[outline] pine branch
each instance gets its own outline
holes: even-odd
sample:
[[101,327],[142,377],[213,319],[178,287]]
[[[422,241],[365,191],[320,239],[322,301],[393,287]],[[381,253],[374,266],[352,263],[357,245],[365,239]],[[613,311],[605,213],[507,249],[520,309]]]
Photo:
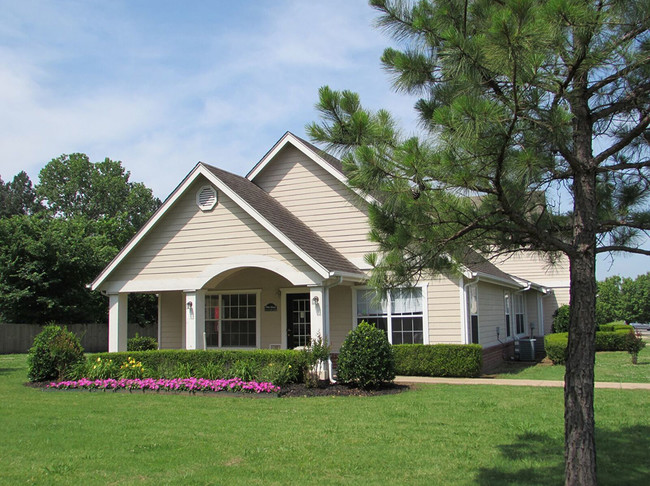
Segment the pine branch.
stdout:
[[650,124],[650,114],[645,114],[638,124],[616,143],[611,146],[599,154],[594,159],[594,164],[599,165],[604,161],[611,156],[617,153],[621,150],[629,145],[635,138],[639,136],[647,129]]
[[650,256],[650,250],[646,250],[641,248],[631,247],[620,245],[611,245],[609,246],[605,246],[596,248],[595,253],[597,254],[601,253],[614,252],[622,252],[638,254]]

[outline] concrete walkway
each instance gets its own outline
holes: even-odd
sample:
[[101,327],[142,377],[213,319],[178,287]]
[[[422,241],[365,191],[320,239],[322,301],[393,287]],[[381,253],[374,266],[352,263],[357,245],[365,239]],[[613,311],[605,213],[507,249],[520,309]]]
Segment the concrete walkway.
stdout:
[[[553,387],[564,388],[564,381],[540,380],[499,379],[493,378],[449,378],[427,377],[405,376],[397,376],[394,381],[395,383],[406,384],[443,384],[466,385],[488,385],[511,386]],[[595,382],[595,388],[604,389],[648,390],[650,390],[650,383],[627,383],[605,382]]]

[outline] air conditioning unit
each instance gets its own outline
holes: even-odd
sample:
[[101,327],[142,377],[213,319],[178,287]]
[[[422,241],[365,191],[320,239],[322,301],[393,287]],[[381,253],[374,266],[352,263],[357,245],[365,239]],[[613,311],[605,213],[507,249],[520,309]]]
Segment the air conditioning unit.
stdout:
[[515,355],[516,359],[523,361],[535,361],[535,345],[536,339],[520,339],[515,341]]

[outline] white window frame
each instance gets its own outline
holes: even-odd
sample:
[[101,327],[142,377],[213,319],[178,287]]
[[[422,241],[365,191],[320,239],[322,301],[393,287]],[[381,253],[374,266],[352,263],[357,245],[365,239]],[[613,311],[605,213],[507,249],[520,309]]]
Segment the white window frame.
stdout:
[[504,291],[504,316],[505,338],[510,339],[514,336],[513,327],[513,293],[509,291]]
[[[468,315],[467,328],[468,344],[472,344],[474,336],[476,339],[476,344],[480,344],[481,341],[480,336],[480,323],[481,321],[479,313],[479,308],[480,308],[478,283],[473,283],[467,286],[467,317]],[[472,316],[476,316],[477,322],[477,335],[473,336]],[[472,309],[472,293],[474,293],[476,307],[473,313]]]
[[[409,288],[417,288],[421,289],[422,297],[422,322],[423,344],[429,344],[430,341],[429,336],[428,311],[428,283],[424,282]],[[357,310],[357,295],[359,291],[375,290],[374,288],[367,286],[352,287],[353,328],[356,328],[358,325],[357,321],[359,317]],[[390,290],[387,296],[386,308],[387,312],[386,316],[387,320],[387,336],[390,343],[392,344],[392,318],[391,307]]]
[[[216,295],[220,297],[220,316],[219,320],[220,324],[223,318],[222,313],[221,296],[228,295],[255,294],[256,298],[255,304],[256,312],[255,322],[256,324],[255,330],[256,334],[255,337],[256,343],[255,347],[245,346],[207,346],[207,349],[243,350],[260,349],[261,347],[261,289],[242,289],[238,290],[211,291],[205,293],[206,297]],[[219,327],[219,343],[223,342],[222,341],[221,335],[223,328],[222,324]],[[205,321],[212,320],[206,317]],[[208,305],[205,305],[205,309],[207,310]]]
[[[518,337],[526,335],[526,300],[522,292],[516,292],[512,294],[513,305],[512,303],[514,319],[513,322],[514,323],[513,336]],[[518,332],[518,316],[522,316],[521,318],[522,328],[522,332]]]

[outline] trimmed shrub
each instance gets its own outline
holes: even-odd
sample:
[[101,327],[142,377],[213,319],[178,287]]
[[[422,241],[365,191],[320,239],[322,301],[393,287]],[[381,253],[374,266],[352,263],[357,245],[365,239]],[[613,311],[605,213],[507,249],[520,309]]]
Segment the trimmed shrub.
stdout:
[[396,374],[410,376],[457,377],[474,377],[480,375],[482,367],[482,347],[476,344],[464,345],[442,344],[427,345],[419,344],[394,345]]
[[364,389],[375,388],[383,383],[392,381],[395,376],[395,361],[393,349],[383,331],[363,321],[349,333],[340,349],[337,363],[338,367],[337,379],[342,382],[356,385]]
[[545,349],[547,357],[555,364],[565,364],[566,360],[566,352],[568,345],[568,333],[560,333],[550,334],[545,336]]
[[552,332],[555,333],[561,333],[568,332],[569,328],[569,321],[570,305],[563,305],[556,309],[553,315]]
[[85,360],[83,349],[77,336],[73,333],[56,325],[48,325],[35,337],[33,345],[29,350],[28,363],[28,377],[30,381],[35,382],[54,380],[63,380],[68,372],[78,368]]
[[[628,335],[633,334],[631,325],[614,331],[597,331],[595,345],[596,351],[628,351]],[[545,348],[547,356],[554,364],[564,364],[566,360],[566,350],[568,346],[568,333],[557,333],[545,336]]]
[[152,337],[140,336],[137,332],[134,338],[130,338],[127,342],[127,351],[142,351],[157,350],[158,346],[157,340]]
[[596,332],[596,351],[626,351],[626,339],[628,334],[632,333],[630,325],[630,330],[626,329],[621,329],[613,331],[602,331]]
[[633,326],[627,325],[622,321],[618,321],[620,322],[616,322],[605,324],[603,324],[598,327],[598,331],[606,331],[610,332],[622,330],[630,331],[634,331]]
[[[98,353],[92,356],[91,361],[100,358],[104,360],[110,360],[121,365],[130,357],[141,363],[145,371],[145,376],[155,378],[179,378],[178,373],[185,375],[189,371],[197,378],[207,378],[201,374],[212,375],[211,379],[226,378],[233,374],[236,362],[241,369],[242,363],[249,362],[248,367],[260,372],[270,364],[291,366],[291,382],[298,382],[303,380],[303,371],[306,367],[302,351],[285,350],[153,350],[151,351],[104,353]],[[223,375],[214,378],[218,372]]]
[[638,364],[638,355],[641,350],[647,345],[640,335],[637,335],[634,331],[627,334],[625,342],[626,349],[631,356],[632,364]]

